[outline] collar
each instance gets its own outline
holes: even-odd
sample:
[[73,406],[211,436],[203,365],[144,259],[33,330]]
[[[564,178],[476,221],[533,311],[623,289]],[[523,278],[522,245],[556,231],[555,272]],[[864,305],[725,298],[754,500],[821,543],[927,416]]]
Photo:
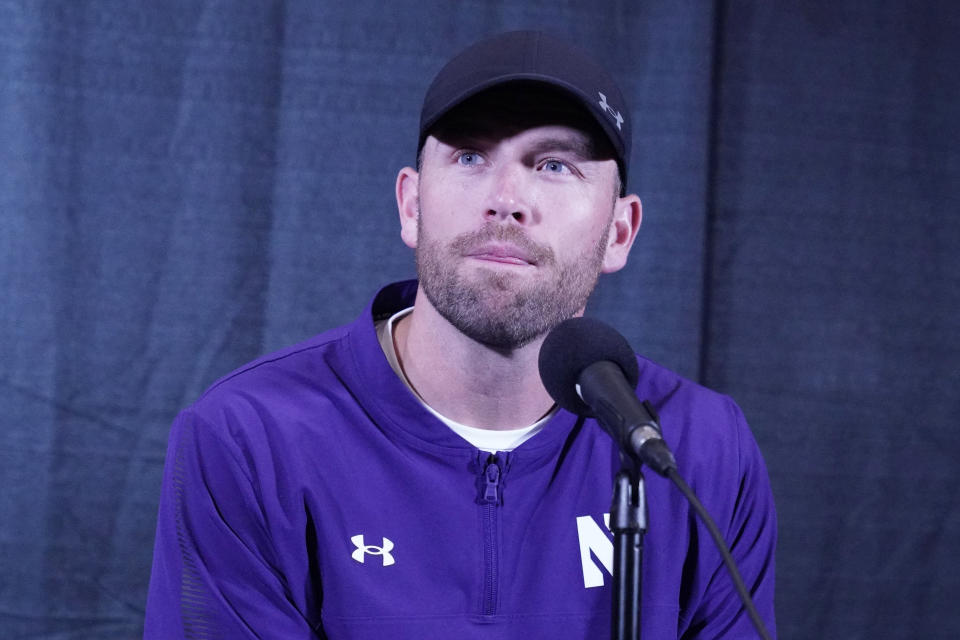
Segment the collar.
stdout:
[[[395,374],[379,344],[375,327],[375,321],[388,319],[396,312],[413,305],[418,286],[416,279],[388,285],[379,291],[359,318],[347,327],[347,342],[349,346],[351,372],[358,399],[376,422],[411,446],[442,457],[475,456],[476,449],[456,434],[426,408],[407,388],[403,381]],[[559,453],[565,441],[581,429],[585,421],[561,408],[548,420],[537,437],[527,441],[511,453],[512,465],[514,473],[526,467],[540,466]]]

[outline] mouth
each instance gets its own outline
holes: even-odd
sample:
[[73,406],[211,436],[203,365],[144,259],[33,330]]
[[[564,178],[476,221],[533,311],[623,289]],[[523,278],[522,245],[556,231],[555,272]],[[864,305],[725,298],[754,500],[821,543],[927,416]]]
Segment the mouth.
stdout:
[[536,261],[531,253],[515,245],[502,243],[487,243],[467,251],[465,255],[468,257],[484,261],[510,265],[527,266],[536,266]]

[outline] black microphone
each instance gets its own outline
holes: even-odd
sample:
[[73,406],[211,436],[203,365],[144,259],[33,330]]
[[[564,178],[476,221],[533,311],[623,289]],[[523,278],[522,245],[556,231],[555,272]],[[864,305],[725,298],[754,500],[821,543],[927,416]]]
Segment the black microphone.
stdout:
[[649,403],[639,401],[634,391],[640,375],[635,355],[626,339],[613,328],[595,319],[579,317],[560,322],[547,336],[540,350],[538,363],[540,375],[545,388],[559,406],[579,415],[594,417],[618,444],[622,452],[642,462],[661,475],[666,476],[669,470],[677,468],[676,461],[663,439],[655,413]]
[[650,405],[637,399],[635,389],[639,376],[637,361],[626,339],[610,326],[591,318],[572,318],[559,324],[547,335],[539,354],[539,371],[543,384],[558,405],[572,412],[589,417],[596,417],[599,423],[617,442],[622,453],[642,462],[661,475],[669,478],[690,502],[692,508],[703,521],[716,544],[731,575],[736,590],[761,638],[769,640],[771,636],[766,630],[720,531],[700,501],[678,472],[676,461],[662,438],[656,414]]

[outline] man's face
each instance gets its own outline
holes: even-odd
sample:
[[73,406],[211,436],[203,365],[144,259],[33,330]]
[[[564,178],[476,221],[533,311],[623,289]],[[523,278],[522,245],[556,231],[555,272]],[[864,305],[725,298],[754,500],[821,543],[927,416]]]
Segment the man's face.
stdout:
[[499,100],[469,103],[424,142],[418,185],[418,211],[415,239],[404,238],[416,249],[418,272],[424,294],[441,315],[464,334],[486,345],[505,350],[523,346],[583,309],[601,271],[606,269],[605,258],[619,186],[616,163],[584,115],[568,107],[546,111],[521,107],[498,108]]

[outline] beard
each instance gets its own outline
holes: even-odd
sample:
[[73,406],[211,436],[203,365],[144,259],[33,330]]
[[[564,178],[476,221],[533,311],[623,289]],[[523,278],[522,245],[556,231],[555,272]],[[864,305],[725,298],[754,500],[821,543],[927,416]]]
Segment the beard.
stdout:
[[[416,258],[419,281],[429,301],[442,316],[462,333],[476,341],[499,350],[511,350],[524,346],[581,310],[597,282],[605,253],[607,237],[612,217],[608,221],[596,245],[567,261],[558,259],[553,250],[532,241],[521,228],[513,225],[487,224],[475,231],[462,234],[446,245],[432,239],[423,218],[419,214]],[[469,251],[491,241],[509,242],[521,248],[544,277],[533,279],[508,269],[476,268],[470,275],[458,271]]]

